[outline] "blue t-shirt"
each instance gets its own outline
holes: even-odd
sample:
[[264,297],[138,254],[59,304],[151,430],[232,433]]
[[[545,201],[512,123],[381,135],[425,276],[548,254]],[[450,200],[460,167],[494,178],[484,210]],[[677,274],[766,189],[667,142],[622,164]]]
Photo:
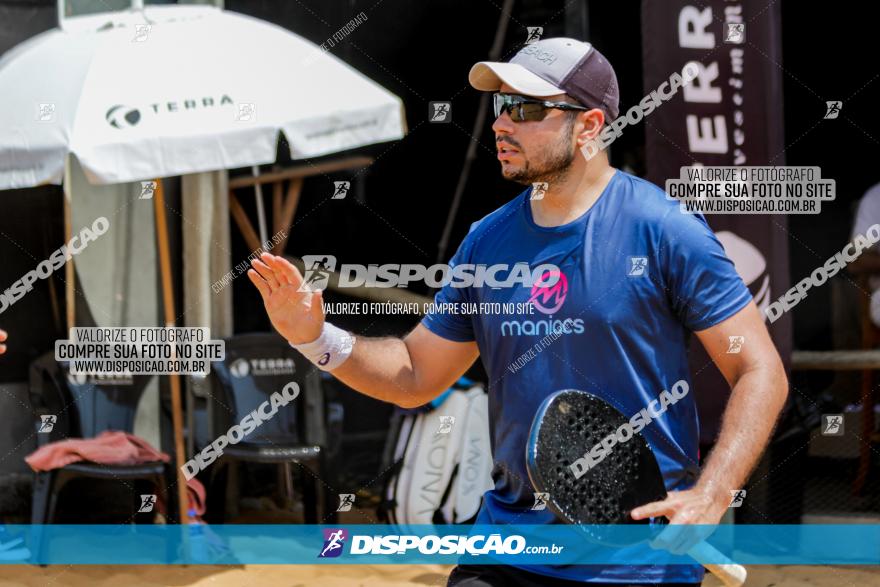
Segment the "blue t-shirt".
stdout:
[[[435,297],[435,303],[531,303],[532,314],[430,312],[421,323],[435,334],[452,341],[476,341],[489,379],[489,413],[494,466],[494,489],[485,493],[477,524],[542,524],[559,522],[549,510],[531,511],[535,493],[526,473],[525,448],[530,425],[539,406],[548,394],[565,387],[588,391],[608,401],[629,418],[682,378],[690,382],[687,355],[689,332],[704,330],[736,314],[753,299],[704,218],[684,213],[657,186],[618,170],[594,205],[578,219],[558,227],[540,227],[533,221],[528,190],[473,225],[449,264],[527,264],[533,269],[546,262],[558,266],[562,274],[553,286],[532,288],[520,285],[506,288],[445,286]],[[668,491],[691,488],[697,477],[699,426],[693,390],[642,431],[658,460]],[[614,565],[528,566],[527,570],[571,580],[615,582],[699,582],[704,570],[698,565],[643,565],[635,566]],[[533,357],[528,351],[567,320],[570,327]]]

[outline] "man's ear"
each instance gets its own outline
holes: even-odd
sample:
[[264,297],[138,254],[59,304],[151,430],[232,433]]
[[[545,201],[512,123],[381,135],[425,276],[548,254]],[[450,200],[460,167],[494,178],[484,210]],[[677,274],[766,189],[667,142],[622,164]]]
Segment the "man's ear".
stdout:
[[588,161],[598,154],[603,150],[599,137],[605,127],[605,116],[603,110],[595,108],[588,111],[578,113],[583,126],[576,139],[577,146],[580,151]]
[[601,109],[595,108],[588,111],[580,112],[579,117],[584,126],[578,137],[578,143],[582,146],[591,140],[595,139],[601,132],[605,123],[605,118],[604,113]]

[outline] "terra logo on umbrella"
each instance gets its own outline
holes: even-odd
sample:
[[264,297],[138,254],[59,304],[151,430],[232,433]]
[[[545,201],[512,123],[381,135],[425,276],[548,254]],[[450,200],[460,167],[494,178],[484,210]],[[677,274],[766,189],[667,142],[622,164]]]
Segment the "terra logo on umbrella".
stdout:
[[[216,99],[210,96],[199,99],[189,99],[169,101],[165,100],[149,104],[143,111],[157,115],[174,114],[199,109],[212,108],[216,106],[233,106],[234,102],[228,95],[224,94]],[[132,127],[138,124],[142,118],[141,110],[136,107],[121,105],[114,105],[108,109],[105,118],[109,124],[115,128],[120,129]]]
[[115,128],[121,129],[135,126],[140,121],[141,117],[140,111],[136,108],[120,105],[113,105],[107,112],[105,117],[108,123]]

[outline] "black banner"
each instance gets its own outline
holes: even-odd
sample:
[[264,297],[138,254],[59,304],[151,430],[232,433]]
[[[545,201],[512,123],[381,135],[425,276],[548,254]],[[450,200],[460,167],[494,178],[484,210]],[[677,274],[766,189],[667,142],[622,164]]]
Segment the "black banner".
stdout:
[[[642,27],[645,94],[650,93],[690,62],[698,67],[697,78],[644,119],[648,180],[664,188],[666,179],[679,177],[680,168],[687,165],[728,166],[784,165],[780,12],[779,4],[760,0],[724,1],[642,0]],[[786,215],[705,215],[762,310],[789,287],[787,224]],[[710,444],[717,435],[722,411],[729,396],[729,387],[695,337],[691,349],[691,367],[701,418],[701,442]],[[770,332],[788,370],[791,350],[791,316],[787,313],[770,326]]]

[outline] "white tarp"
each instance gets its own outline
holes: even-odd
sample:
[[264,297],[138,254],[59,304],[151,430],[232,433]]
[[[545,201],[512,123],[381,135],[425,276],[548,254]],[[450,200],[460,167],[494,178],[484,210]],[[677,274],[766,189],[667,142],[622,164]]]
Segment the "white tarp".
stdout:
[[[75,297],[77,325],[101,326],[142,326],[162,323],[154,207],[152,199],[140,199],[141,183],[133,183],[98,186],[89,183],[76,161],[71,161],[71,224],[74,235],[103,215],[110,222],[107,232],[89,243],[74,259],[77,278]],[[211,286],[230,271],[231,241],[228,214],[228,183],[226,170],[188,175],[181,178],[182,205],[180,210],[166,202],[166,215],[171,226],[180,224],[182,239],[183,306],[175,308],[175,316],[181,326],[210,327],[212,340],[232,335],[232,285],[215,292]],[[160,446],[159,397],[158,377],[149,382],[138,407],[134,432],[155,446]],[[197,396],[208,395],[207,381],[185,379]],[[175,190],[175,181],[165,181],[166,196],[169,200]]]
[[[83,227],[91,227],[96,218],[103,216],[109,221],[109,228],[104,234],[93,240],[75,256],[73,261],[77,276],[77,289],[75,293],[76,325],[107,327],[156,325],[164,323],[160,315],[159,282],[155,221],[152,200],[138,200],[141,190],[140,183],[96,186],[88,182],[76,160],[71,159],[70,190],[73,195],[70,209],[72,234],[78,234]],[[134,425],[134,433],[157,447],[161,446],[159,430],[159,379],[153,376],[141,397]]]

